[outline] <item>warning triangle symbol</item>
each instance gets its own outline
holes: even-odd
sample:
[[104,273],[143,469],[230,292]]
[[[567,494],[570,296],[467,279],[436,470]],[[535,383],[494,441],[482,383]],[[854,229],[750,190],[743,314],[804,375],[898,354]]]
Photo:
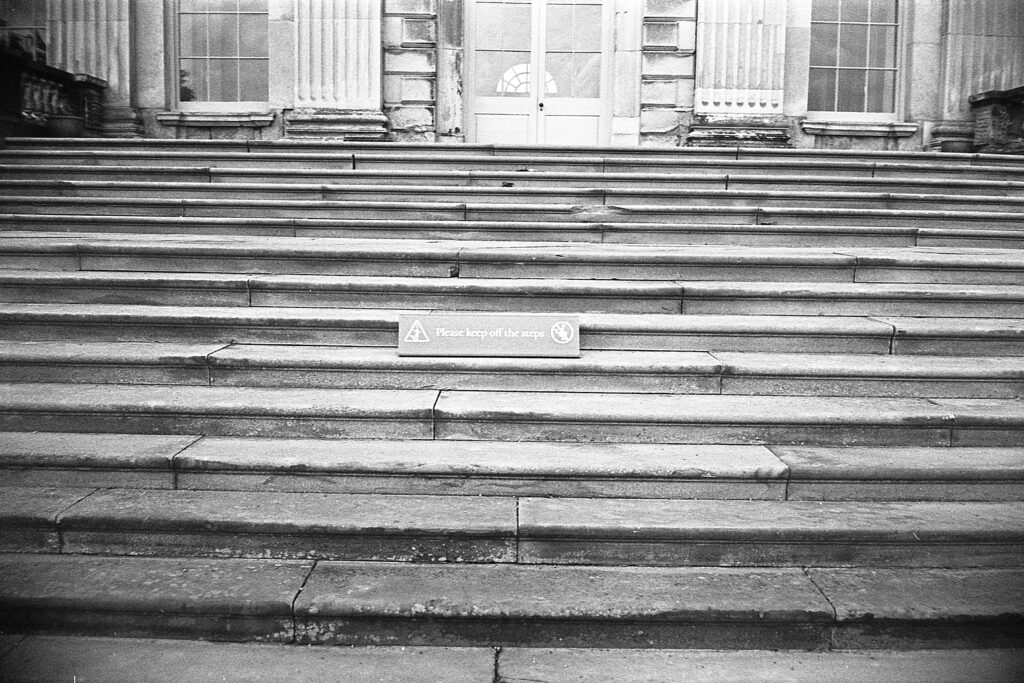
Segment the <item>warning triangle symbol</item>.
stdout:
[[426,343],[430,341],[428,336],[420,322],[421,321],[415,320],[403,340],[407,343]]

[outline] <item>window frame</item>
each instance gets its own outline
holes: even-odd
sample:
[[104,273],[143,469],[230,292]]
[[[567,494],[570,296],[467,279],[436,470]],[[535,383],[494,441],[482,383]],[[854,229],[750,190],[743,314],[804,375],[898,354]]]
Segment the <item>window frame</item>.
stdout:
[[[226,14],[266,14],[268,23],[268,34],[267,57],[251,59],[265,59],[268,73],[266,99],[262,100],[216,101],[205,101],[201,100],[181,101],[180,96],[180,66],[182,58],[180,54],[180,30],[181,4],[180,0],[175,0],[167,5],[168,11],[166,19],[168,27],[168,84],[169,100],[176,111],[187,113],[257,113],[266,112],[270,109],[271,83],[272,72],[271,67],[272,55],[270,49],[269,28],[270,8],[265,12],[220,12]],[[239,61],[240,57],[236,57],[234,61]]]
[[[807,120],[814,121],[859,122],[894,122],[903,120],[905,88],[908,6],[912,0],[901,0],[897,9],[895,27],[895,55],[893,112],[861,112],[822,110],[813,110],[809,108],[810,96],[810,73],[813,66],[810,59],[811,40],[810,35],[814,21],[808,23],[808,57],[806,74],[807,84],[807,97],[805,108]],[[869,72],[871,67],[863,67],[860,71]]]

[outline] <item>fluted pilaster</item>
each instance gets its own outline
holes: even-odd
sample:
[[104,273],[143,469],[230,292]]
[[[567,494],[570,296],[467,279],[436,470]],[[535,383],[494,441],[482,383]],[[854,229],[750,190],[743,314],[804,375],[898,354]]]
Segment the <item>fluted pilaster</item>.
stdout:
[[381,137],[386,120],[381,111],[381,4],[379,0],[295,0],[296,54],[295,111],[288,121],[288,134],[292,136],[327,137]]
[[943,69],[942,102],[944,119],[951,120],[970,118],[969,95],[992,90],[1005,90],[1024,84],[1024,4],[1019,0],[949,0],[946,32],[943,38]]
[[697,78],[694,111],[715,114],[777,115],[782,113],[786,18],[787,0],[716,0],[698,5],[697,40]]

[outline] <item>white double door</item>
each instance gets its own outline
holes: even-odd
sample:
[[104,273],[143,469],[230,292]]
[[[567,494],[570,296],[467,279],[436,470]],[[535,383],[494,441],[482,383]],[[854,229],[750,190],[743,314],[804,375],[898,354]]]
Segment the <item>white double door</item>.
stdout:
[[466,37],[468,59],[465,80],[468,141],[483,143],[571,145],[599,145],[609,143],[610,73],[612,34],[612,2],[597,0],[467,0]]

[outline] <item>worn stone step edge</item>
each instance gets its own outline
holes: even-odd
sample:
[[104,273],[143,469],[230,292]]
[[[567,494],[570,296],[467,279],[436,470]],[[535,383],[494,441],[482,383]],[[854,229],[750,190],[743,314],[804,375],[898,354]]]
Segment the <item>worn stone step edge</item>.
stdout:
[[245,644],[182,640],[32,635],[4,637],[11,642],[0,665],[11,683],[26,683],[32,680],[144,680],[153,683],[169,683],[213,677],[231,683],[246,683],[256,679],[277,680],[298,679],[337,682],[380,678],[397,683],[431,680],[453,683],[493,683],[497,681],[553,681],[573,673],[589,681],[642,680],[651,683],[675,683],[680,680],[750,681],[784,679],[793,683],[903,683],[909,679],[945,683],[1007,683],[1024,669],[1024,649],[923,650],[911,651],[883,650],[813,652],[797,650],[756,650],[710,651],[565,648],[409,648],[398,646],[368,646],[360,648],[314,648],[278,643]]
[[360,645],[428,645],[777,649],[897,649],[1019,646],[1024,617],[1020,569],[776,569],[526,566],[509,564],[445,565],[272,560],[124,558],[32,554],[0,556],[5,582],[0,588],[1,622],[6,632],[85,632],[91,635],[126,635]]
[[[1024,354],[1024,323],[1009,318],[993,319],[934,318],[729,315],[672,315],[583,314],[580,318],[582,349],[727,350],[833,353],[911,354],[1000,356]],[[34,304],[0,303],[0,338],[23,341],[54,340],[161,341],[314,344],[397,347],[398,310],[380,309],[117,305],[99,304]]]
[[794,566],[808,563],[820,566],[1019,566],[1024,558],[1024,502],[854,502],[552,498],[174,490],[6,487],[0,507],[0,547],[10,552],[49,552],[89,554],[427,562],[689,566]]
[[1016,448],[893,448],[843,448],[725,445],[589,444],[531,442],[266,439],[155,435],[38,432],[0,432],[0,484],[14,486],[49,486],[366,493],[392,493],[464,495],[549,495],[566,497],[711,498],[818,500],[1024,500],[1024,464]]
[[580,358],[400,357],[394,349],[376,347],[303,346],[126,342],[9,342],[0,349],[0,382],[64,382],[233,386],[277,386],[396,389],[429,388],[439,389],[542,390],[590,392],[782,395],[911,396],[920,397],[1009,398],[1024,395],[1024,359],[1017,357],[969,357],[739,353],[735,352],[583,351]]

